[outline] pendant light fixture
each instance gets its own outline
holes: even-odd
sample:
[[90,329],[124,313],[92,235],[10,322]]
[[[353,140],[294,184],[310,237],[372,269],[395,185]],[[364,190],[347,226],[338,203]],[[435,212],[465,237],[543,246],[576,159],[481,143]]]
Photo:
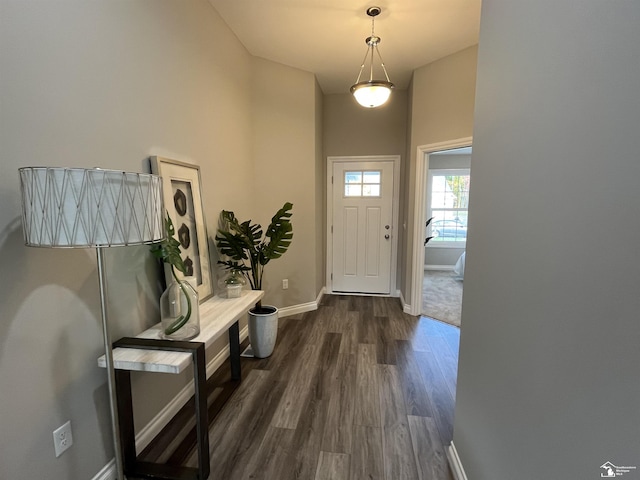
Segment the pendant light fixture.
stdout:
[[[367,51],[363,60],[356,82],[350,89],[357,102],[364,107],[373,108],[383,105],[388,99],[394,86],[390,81],[383,61],[378,49],[378,45],[382,39],[374,34],[374,25],[375,17],[381,13],[381,8],[376,6],[367,8],[366,12],[372,19],[372,30],[371,35],[365,39],[367,46]],[[386,80],[374,80],[374,74],[373,70],[374,62],[374,50],[379,60]],[[366,81],[360,81],[367,62],[369,59],[369,79]]]

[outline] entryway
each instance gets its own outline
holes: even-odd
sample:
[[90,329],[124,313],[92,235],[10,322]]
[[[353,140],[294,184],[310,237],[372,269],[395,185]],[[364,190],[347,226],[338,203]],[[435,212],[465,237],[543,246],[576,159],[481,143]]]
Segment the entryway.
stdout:
[[390,295],[395,294],[395,278],[397,242],[398,190],[399,156],[367,156],[363,157],[329,157],[327,177],[327,285],[330,292]]
[[428,165],[427,172],[425,216],[426,231],[425,235],[428,239],[425,248],[425,253],[422,307],[421,314],[460,327],[463,286],[464,264],[467,234],[471,155],[472,151],[471,146],[428,153]]
[[[459,326],[462,289],[463,268],[457,271],[464,262],[464,253],[466,249],[466,238],[469,174],[472,137],[418,147],[416,169],[416,188],[413,239],[413,261],[414,269],[412,277],[411,304],[404,310],[415,315],[423,314]],[[452,286],[458,287],[459,292],[442,290],[451,282],[461,282]],[[424,238],[433,237],[426,246]],[[461,299],[457,309],[455,305],[457,297]],[[433,217],[430,225],[426,227],[427,220]]]

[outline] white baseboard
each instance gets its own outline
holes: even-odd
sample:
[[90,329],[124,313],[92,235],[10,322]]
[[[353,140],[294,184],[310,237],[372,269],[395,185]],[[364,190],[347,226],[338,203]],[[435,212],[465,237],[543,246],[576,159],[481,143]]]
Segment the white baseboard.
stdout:
[[[191,383],[182,389],[174,399],[169,403],[144,427],[140,431],[136,437],[136,448],[139,452],[148,446],[151,442],[194,394],[194,385]],[[225,346],[206,366],[206,374],[207,378],[219,368],[229,356],[229,347]],[[240,332],[240,342],[247,338],[248,334],[248,326],[245,326]]]
[[115,459],[112,459],[109,463],[96,474],[91,480],[116,480],[116,474]]
[[398,291],[398,296],[400,300],[403,310],[404,313],[411,314],[412,308],[410,304],[407,304],[401,291]]
[[[136,450],[139,452],[146,448],[167,424],[178,412],[191,397],[194,393],[194,387],[191,383],[185,387],[136,435]],[[279,316],[284,317],[310,311],[317,310],[320,302],[325,292],[324,286],[319,293],[315,301],[283,308],[279,309]],[[227,345],[207,364],[206,371],[207,378],[220,367],[229,356],[229,347]],[[92,480],[116,480],[115,461],[112,459]],[[246,325],[240,332],[240,340],[241,342],[248,337],[248,328]]]
[[[140,452],[150,444],[153,440],[194,394],[194,385],[190,382],[144,427],[140,431],[135,437],[136,451]],[[227,345],[206,365],[206,374],[207,378],[219,368],[229,356],[229,347]],[[112,459],[92,480],[116,480],[116,475],[115,460]],[[248,326],[245,326],[240,332],[240,342],[247,338],[248,334]]]
[[[194,393],[194,386],[191,383],[178,393],[176,397],[168,404],[144,427],[140,431],[136,437],[136,447],[137,451],[141,451],[148,446],[164,427],[177,413],[182,407],[191,397]],[[317,299],[313,302],[286,307],[279,309],[279,316],[284,317],[310,311],[317,310],[320,301],[324,293],[324,287],[319,293]],[[227,345],[207,364],[206,371],[207,378],[219,368],[229,356],[229,347]],[[241,342],[248,337],[248,328],[246,325],[240,332],[240,340]],[[92,480],[102,480],[96,478]]]
[[433,270],[440,271],[451,271],[455,269],[455,265],[425,265],[424,268],[425,271]]
[[451,442],[451,445],[446,448],[446,453],[449,465],[450,465],[455,480],[468,480],[468,478],[458,455],[457,451],[453,442]]
[[315,302],[310,302],[293,306],[280,308],[278,310],[278,317],[282,318],[306,312],[311,311],[317,310],[318,306],[318,303],[314,301]]
[[316,299],[317,306],[318,305],[319,305],[321,301],[322,298],[326,292],[326,287],[322,287]]
[[320,302],[325,292],[324,286],[320,291],[315,301],[277,309],[279,312],[279,317],[285,317],[295,315],[301,313],[317,310]]
[[[190,383],[178,393],[174,399],[170,402],[144,427],[140,431],[136,436],[136,447],[137,451],[141,451],[148,446],[164,427],[177,413],[182,407],[191,397],[194,393],[194,385]],[[324,287],[318,295],[316,301],[279,309],[279,316],[284,317],[309,311],[317,310],[320,301],[324,293]],[[207,364],[206,371],[207,378],[219,368],[229,356],[229,348],[227,345]],[[245,326],[240,332],[240,340],[241,342],[248,337],[248,326]],[[103,480],[96,478],[92,480]]]

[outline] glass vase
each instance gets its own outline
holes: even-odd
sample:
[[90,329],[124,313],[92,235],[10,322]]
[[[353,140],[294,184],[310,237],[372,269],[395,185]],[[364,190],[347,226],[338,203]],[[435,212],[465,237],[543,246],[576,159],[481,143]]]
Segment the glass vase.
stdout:
[[240,270],[232,270],[224,276],[219,282],[219,286],[221,290],[227,298],[240,298],[242,290],[244,286],[247,282],[243,274]]
[[189,340],[197,336],[200,332],[199,317],[199,308],[198,295],[192,284],[195,284],[195,277],[185,277],[185,279],[178,281],[174,280],[163,293],[160,299],[160,305],[162,332],[161,333],[162,338],[172,340]]

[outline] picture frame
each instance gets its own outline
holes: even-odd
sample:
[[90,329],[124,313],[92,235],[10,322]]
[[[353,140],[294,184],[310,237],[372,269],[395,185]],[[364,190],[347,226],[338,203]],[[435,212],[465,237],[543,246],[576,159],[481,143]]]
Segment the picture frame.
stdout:
[[[150,156],[150,164],[152,173],[162,176],[163,196],[165,208],[171,219],[175,230],[175,237],[180,243],[180,248],[183,260],[188,270],[186,276],[195,276],[198,284],[193,286],[197,290],[200,303],[214,294],[212,280],[207,231],[204,217],[201,190],[200,167],[197,165],[167,158],[158,156]],[[172,277],[170,269],[165,266],[165,276],[168,285],[171,281]]]

